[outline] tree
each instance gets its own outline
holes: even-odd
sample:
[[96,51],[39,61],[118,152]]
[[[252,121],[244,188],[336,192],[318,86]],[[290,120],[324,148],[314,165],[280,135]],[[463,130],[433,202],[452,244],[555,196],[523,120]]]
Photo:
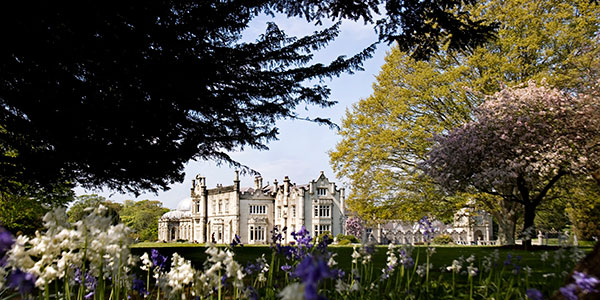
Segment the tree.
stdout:
[[[326,107],[336,103],[328,99],[329,89],[323,84],[308,85],[311,80],[319,80],[358,70],[362,62],[372,54],[375,44],[349,58],[341,56],[328,64],[309,64],[313,52],[323,47],[337,35],[339,23],[312,35],[299,38],[288,37],[274,24],[269,24],[264,34],[252,43],[241,42],[240,38],[251,19],[260,13],[279,12],[317,22],[325,18],[358,20],[373,23],[380,4],[387,3],[389,18],[379,22],[382,38],[401,41],[404,46],[417,49],[424,57],[436,43],[418,44],[426,36],[449,44],[452,49],[469,48],[490,35],[492,27],[473,19],[460,10],[462,0],[411,1],[401,4],[391,1],[370,1],[365,4],[350,5],[343,1],[312,1],[303,2],[289,1],[185,1],[181,2],[159,1],[118,4],[110,2],[38,3],[4,2],[0,8],[0,27],[3,44],[0,55],[0,188],[10,190],[15,182],[43,188],[56,183],[71,182],[90,188],[103,186],[120,191],[165,190],[170,183],[183,181],[183,165],[191,159],[209,159],[242,167],[225,153],[245,147],[267,149],[266,143],[277,137],[276,119],[300,118],[293,109],[300,103]],[[328,119],[314,117],[313,121],[331,125]]]
[[452,55],[442,52],[427,61],[417,61],[399,48],[392,48],[373,88],[373,94],[354,105],[346,112],[339,133],[342,139],[330,153],[332,167],[340,179],[347,179],[352,189],[348,201],[349,207],[366,220],[374,217],[387,218],[417,219],[426,214],[447,215],[466,202],[466,197],[476,197],[486,210],[493,214],[497,222],[508,221],[505,228],[515,228],[509,219],[515,220],[521,217],[516,205],[485,195],[447,196],[415,166],[425,160],[432,145],[432,136],[450,130],[473,119],[473,111],[484,99],[484,95],[491,95],[507,86],[514,86],[532,79],[540,80],[545,77],[551,85],[576,93],[588,92],[599,75],[598,60],[600,50],[598,37],[600,12],[598,5],[587,0],[566,2],[561,0],[546,1],[500,0],[478,3],[468,9],[477,17],[500,23],[497,38],[467,54]]
[[571,185],[566,190],[570,198],[575,199],[566,204],[565,212],[569,219],[572,225],[573,232],[581,239],[591,240],[595,237],[600,237],[600,185],[596,184],[592,178],[585,178],[571,183]]
[[119,216],[120,209],[121,210],[123,205],[111,201],[106,199],[105,197],[93,194],[91,195],[81,195],[76,197],[76,201],[72,204],[67,212],[69,218],[69,222],[73,223],[78,221],[84,218],[89,212],[89,208],[96,208],[101,205],[107,207],[108,211],[108,215],[111,216],[113,225],[115,225],[122,222]]
[[531,82],[528,87],[505,89],[488,98],[476,111],[476,120],[436,137],[436,144],[429,153],[429,158],[421,165],[426,174],[432,178],[449,192],[473,190],[500,197],[508,203],[516,203],[523,208],[524,216],[523,230],[533,230],[536,209],[545,199],[549,192],[563,176],[588,174],[600,168],[600,98],[589,96],[572,96],[554,89],[538,86]]
[[156,241],[158,238],[158,219],[165,213],[169,211],[169,208],[162,207],[162,202],[155,200],[144,200],[140,201],[126,200],[123,205],[122,209],[120,210],[119,215],[123,223],[132,229],[131,237],[135,240],[144,241]]
[[[377,78],[373,95],[355,104],[346,113],[339,133],[343,138],[330,153],[330,160],[337,176],[348,178],[352,187],[348,202],[349,207],[365,220],[387,218],[420,219],[428,208],[447,208],[438,201],[445,201],[432,183],[422,179],[417,166],[418,162],[424,160],[431,143],[429,139],[445,128],[451,128],[470,119],[471,108],[473,99],[461,86],[466,68],[460,67],[444,70],[440,60],[424,61],[416,61],[394,47],[386,58],[386,62]],[[450,215],[452,209],[447,209],[445,213]]]
[[[69,202],[73,200],[74,194],[68,185],[54,190],[42,195],[17,195],[0,192],[0,225],[14,234],[20,233],[26,235],[33,235],[38,230],[43,229],[43,216],[49,211],[54,208],[64,206]],[[21,190],[28,190],[24,186]]]

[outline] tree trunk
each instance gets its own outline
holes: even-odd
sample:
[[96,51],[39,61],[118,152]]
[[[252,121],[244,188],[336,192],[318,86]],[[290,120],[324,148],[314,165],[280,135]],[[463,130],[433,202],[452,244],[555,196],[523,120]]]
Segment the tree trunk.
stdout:
[[515,240],[516,222],[508,219],[504,219],[503,217],[495,217],[497,221],[498,227],[499,225],[498,232],[500,244],[505,245],[515,245]]
[[501,245],[514,245],[515,243],[516,224],[519,216],[516,203],[507,201],[505,200],[501,200],[500,209],[490,212],[495,219],[498,225],[498,237]]
[[531,249],[532,243],[532,237],[535,236],[534,223],[536,206],[531,204],[524,206],[524,224],[523,231],[524,229],[523,244],[526,249]]

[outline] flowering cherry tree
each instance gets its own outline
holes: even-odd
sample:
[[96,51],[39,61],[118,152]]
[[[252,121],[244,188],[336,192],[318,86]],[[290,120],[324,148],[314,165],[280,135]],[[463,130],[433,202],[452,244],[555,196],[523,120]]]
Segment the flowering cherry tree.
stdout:
[[558,90],[529,83],[526,87],[504,89],[490,97],[475,112],[475,120],[443,135],[437,136],[435,140],[436,144],[429,153],[429,157],[422,166],[426,173],[447,190],[451,192],[474,190],[497,196],[507,203],[515,203],[524,211],[524,230],[533,228],[536,208],[556,183],[564,176],[590,173],[597,170],[600,164],[600,97],[591,95],[575,96],[563,93]]
[[345,227],[346,231],[347,234],[352,235],[358,238],[361,238],[362,234],[362,230],[363,228],[361,220],[357,217],[353,216],[347,219],[345,223]]

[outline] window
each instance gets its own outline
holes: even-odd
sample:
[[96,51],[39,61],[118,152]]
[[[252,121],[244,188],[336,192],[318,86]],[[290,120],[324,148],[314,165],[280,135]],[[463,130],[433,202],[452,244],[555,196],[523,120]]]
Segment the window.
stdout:
[[213,200],[212,203],[212,214],[215,215],[216,213],[217,203],[216,205],[216,200]]
[[250,241],[265,241],[265,227],[261,226],[250,226],[249,229]]
[[197,203],[196,206],[196,213],[200,213],[200,203]]
[[314,216],[317,217],[330,217],[331,206],[329,205],[315,205],[314,208]]
[[250,214],[266,214],[266,205],[250,205]]
[[221,214],[222,212],[222,200],[219,200],[218,205],[218,213]]
[[327,231],[327,232],[331,233],[330,229],[330,225],[326,224],[328,225],[315,225],[314,228],[314,235],[317,236]]
[[295,218],[296,216],[296,206],[292,206],[292,217]]
[[229,201],[228,198],[225,202],[225,213],[229,213]]
[[317,191],[319,196],[325,196],[327,193],[327,188],[318,188]]

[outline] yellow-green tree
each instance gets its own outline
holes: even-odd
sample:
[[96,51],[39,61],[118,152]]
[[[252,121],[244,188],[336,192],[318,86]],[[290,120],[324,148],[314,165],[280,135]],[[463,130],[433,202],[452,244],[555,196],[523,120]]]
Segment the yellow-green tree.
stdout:
[[131,235],[134,240],[139,241],[156,241],[158,238],[158,219],[165,213],[169,211],[169,209],[162,206],[162,202],[155,200],[143,200],[139,201],[127,200],[124,203],[122,209],[118,212],[123,223],[129,227],[132,231]]
[[[342,139],[330,153],[330,161],[338,177],[347,179],[352,190],[348,200],[349,207],[363,217],[414,219],[426,213],[446,214],[463,202],[464,197],[445,195],[426,177],[415,166],[424,159],[431,145],[431,137],[471,120],[473,109],[481,103],[485,95],[493,94],[502,88],[545,78],[550,85],[576,93],[588,91],[598,78],[599,33],[600,5],[586,0],[560,1],[493,0],[477,4],[471,9],[472,13],[500,23],[496,39],[465,56],[450,56],[442,53],[426,62],[415,61],[396,48],[391,49],[373,87],[373,94],[353,105],[346,113],[339,133]],[[510,215],[509,223],[515,223],[520,209],[485,197],[475,197],[485,199],[478,202],[488,209],[496,209],[497,222],[504,215]]]

